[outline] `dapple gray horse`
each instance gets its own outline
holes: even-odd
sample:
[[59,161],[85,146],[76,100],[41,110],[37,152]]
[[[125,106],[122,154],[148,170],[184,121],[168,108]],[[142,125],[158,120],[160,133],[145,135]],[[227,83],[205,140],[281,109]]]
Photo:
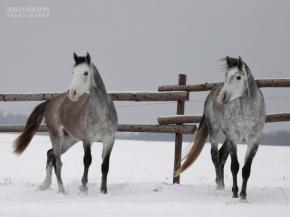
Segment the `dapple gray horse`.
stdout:
[[[189,167],[196,159],[200,153],[206,141],[208,133],[210,137],[212,160],[214,164],[216,172],[216,178],[217,188],[224,189],[224,165],[229,154],[231,155],[231,170],[233,177],[233,188],[232,186],[233,197],[238,197],[237,173],[239,169],[239,164],[237,156],[237,144],[243,142],[248,143],[244,166],[242,170],[243,181],[240,196],[241,199],[246,199],[246,195],[247,182],[250,175],[252,161],[258,149],[260,136],[262,132],[265,121],[266,113],[264,98],[255,81],[248,66],[243,61],[240,57],[238,59],[234,58],[226,57],[226,66],[225,81],[223,85],[219,85],[210,92],[206,99],[204,106],[204,113],[195,140],[194,144],[181,167],[177,169],[175,175],[178,175]],[[218,151],[219,133],[221,130],[226,137],[223,145]]]
[[103,143],[103,150],[102,157],[103,161],[101,167],[102,173],[101,192],[107,193],[107,176],[109,168],[109,161],[112,148],[114,144],[118,121],[116,110],[111,98],[107,92],[101,77],[96,67],[92,62],[89,54],[83,57],[79,57],[74,53],[75,64],[73,67],[73,78],[70,86],[68,92],[60,95],[44,102],[38,105],[31,114],[28,119],[23,133],[15,140],[15,153],[21,154],[28,145],[39,127],[44,116],[47,125],[50,138],[52,145],[52,149],[48,150],[47,155],[46,177],[41,187],[43,191],[51,186],[52,172],[52,168],[54,167],[57,179],[59,192],[65,193],[61,176],[61,166],[62,168],[61,155],[64,153],[73,145],[79,141],[83,141],[84,155],[83,161],[84,165],[84,171],[80,188],[81,191],[87,191],[88,171],[92,160],[91,153],[91,146],[93,142],[99,142]]

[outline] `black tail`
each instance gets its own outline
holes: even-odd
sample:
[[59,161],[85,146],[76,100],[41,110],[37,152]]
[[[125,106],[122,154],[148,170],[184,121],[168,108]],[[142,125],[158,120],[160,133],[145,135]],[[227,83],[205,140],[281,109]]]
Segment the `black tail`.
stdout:
[[14,153],[18,154],[19,155],[23,153],[23,152],[27,147],[35,134],[41,123],[43,119],[44,115],[45,108],[48,102],[49,101],[45,101],[37,106],[30,115],[26,123],[24,130],[20,136],[14,141]]

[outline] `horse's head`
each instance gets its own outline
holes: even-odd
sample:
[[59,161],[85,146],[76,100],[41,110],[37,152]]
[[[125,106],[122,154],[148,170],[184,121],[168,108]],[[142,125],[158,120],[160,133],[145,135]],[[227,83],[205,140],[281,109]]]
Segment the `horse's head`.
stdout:
[[217,98],[217,102],[225,104],[233,100],[243,96],[245,94],[250,94],[249,92],[248,79],[248,71],[247,66],[240,57],[238,59],[229,57],[228,56],[225,58],[226,62],[226,68],[225,79],[224,84]]
[[94,84],[94,73],[95,73],[92,65],[91,60],[89,53],[88,52],[86,56],[78,56],[75,52],[74,55],[75,64],[72,71],[73,75],[73,78],[68,91],[68,95],[71,100],[76,101],[78,100],[80,96],[86,93],[89,93],[91,89]]

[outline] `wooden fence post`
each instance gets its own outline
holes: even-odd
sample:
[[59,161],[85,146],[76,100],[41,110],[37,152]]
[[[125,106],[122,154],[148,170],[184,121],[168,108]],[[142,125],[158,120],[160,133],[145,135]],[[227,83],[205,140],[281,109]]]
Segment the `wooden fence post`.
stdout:
[[[183,134],[181,133],[176,133],[175,136],[175,147],[174,164],[174,168],[173,173],[175,170],[175,169],[179,167],[181,163],[181,159],[182,147]],[[183,100],[178,100],[177,103],[177,115],[183,115],[184,113],[185,101]],[[184,74],[179,74],[178,77],[178,85],[186,85],[186,75]],[[178,177],[173,177],[173,184],[177,183],[178,185],[180,182],[180,176],[176,176]],[[183,125],[182,123],[180,124],[176,124],[179,125]]]

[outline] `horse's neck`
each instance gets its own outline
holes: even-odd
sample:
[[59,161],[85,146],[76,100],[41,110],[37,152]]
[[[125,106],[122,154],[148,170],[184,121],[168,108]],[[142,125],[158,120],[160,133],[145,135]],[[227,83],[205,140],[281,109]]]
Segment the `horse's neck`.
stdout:
[[96,88],[92,88],[90,91],[91,100],[94,101],[98,102],[97,103],[106,101],[107,97],[108,99],[108,94],[105,88],[98,88],[94,87]]
[[91,87],[90,92],[90,111],[96,114],[96,116],[98,116],[97,114],[103,114],[101,113],[105,110],[108,110],[109,107],[112,107],[112,101],[107,92],[103,81],[97,69],[93,64],[92,66],[95,72],[94,77],[94,85]]
[[107,92],[103,81],[101,75],[100,75],[98,70],[94,64],[92,63],[91,65],[93,69],[94,73],[93,77],[94,83],[94,84],[91,88],[90,92],[91,92],[96,95],[107,95]]
[[95,84],[90,90],[91,103],[89,104],[93,104],[93,105],[97,110],[99,107],[100,106],[106,106],[112,103],[109,96],[106,90],[105,86],[101,77],[99,74],[97,74],[95,80]]

